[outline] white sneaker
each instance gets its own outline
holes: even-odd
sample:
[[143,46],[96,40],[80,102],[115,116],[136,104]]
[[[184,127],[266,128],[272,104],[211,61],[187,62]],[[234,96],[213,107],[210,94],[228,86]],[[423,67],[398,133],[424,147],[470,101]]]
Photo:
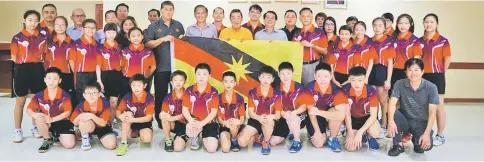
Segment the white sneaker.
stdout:
[[87,138],[82,138],[82,142],[81,147],[82,150],[87,151],[91,149],[91,146],[89,138],[85,139]]
[[14,133],[13,138],[13,142],[16,143],[21,143],[23,140],[23,132],[20,130],[15,130]]
[[191,139],[191,146],[190,146],[192,150],[198,150],[200,147],[200,145],[198,141],[198,137],[189,138]]
[[387,129],[385,128],[381,128],[379,139],[381,139],[387,137]]
[[40,132],[37,127],[35,127],[31,129],[32,135],[34,138],[38,139],[42,138],[42,135],[41,137]]
[[433,145],[435,146],[439,146],[444,144],[445,142],[445,136],[443,135],[435,135],[437,136],[433,137]]

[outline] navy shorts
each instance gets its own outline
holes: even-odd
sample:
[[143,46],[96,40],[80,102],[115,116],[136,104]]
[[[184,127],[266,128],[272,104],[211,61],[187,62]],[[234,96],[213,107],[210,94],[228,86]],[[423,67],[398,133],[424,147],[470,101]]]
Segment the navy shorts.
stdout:
[[387,67],[381,64],[377,64],[375,65],[374,65],[370,74],[369,81],[369,85],[382,86],[384,86],[384,83],[387,79]]

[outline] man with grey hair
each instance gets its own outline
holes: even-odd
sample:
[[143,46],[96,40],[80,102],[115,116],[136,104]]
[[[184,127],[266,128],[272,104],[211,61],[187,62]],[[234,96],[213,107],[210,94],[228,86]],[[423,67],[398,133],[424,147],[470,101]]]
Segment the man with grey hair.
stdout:
[[71,17],[70,17],[74,24],[74,26],[72,26],[66,29],[66,33],[72,38],[70,39],[76,40],[80,38],[83,34],[83,29],[82,24],[86,17],[85,13],[82,9],[78,8],[77,8],[73,10],[72,13]]

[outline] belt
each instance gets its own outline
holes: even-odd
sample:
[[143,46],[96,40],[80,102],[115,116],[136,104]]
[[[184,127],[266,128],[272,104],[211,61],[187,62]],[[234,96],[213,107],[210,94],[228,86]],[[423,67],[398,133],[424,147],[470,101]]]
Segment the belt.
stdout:
[[316,62],[320,61],[318,58],[317,60],[307,61],[303,61],[303,65],[316,63]]

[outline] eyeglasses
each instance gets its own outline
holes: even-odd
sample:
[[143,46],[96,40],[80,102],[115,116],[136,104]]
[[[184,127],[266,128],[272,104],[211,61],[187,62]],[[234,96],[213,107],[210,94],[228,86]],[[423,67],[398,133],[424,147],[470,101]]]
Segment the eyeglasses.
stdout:
[[332,23],[327,23],[326,26],[334,26],[334,24]]
[[80,15],[72,15],[72,17],[77,18],[85,18],[87,16],[84,14]]
[[86,95],[90,97],[92,97],[97,95],[101,92],[93,92],[91,93],[83,93]]
[[83,27],[84,29],[91,30],[96,30],[96,27]]
[[56,24],[53,26],[58,27],[65,27],[67,25],[63,24]]
[[252,14],[262,14],[258,11],[255,11],[253,10],[249,12]]

